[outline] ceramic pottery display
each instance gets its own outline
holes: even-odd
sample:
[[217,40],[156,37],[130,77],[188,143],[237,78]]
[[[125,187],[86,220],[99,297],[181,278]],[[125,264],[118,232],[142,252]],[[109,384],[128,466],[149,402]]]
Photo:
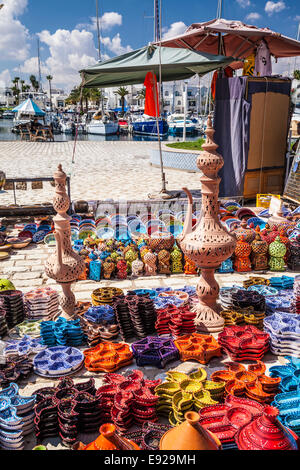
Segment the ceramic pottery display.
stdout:
[[0,306],[0,339],[7,335],[8,331],[8,326],[6,320],[6,311],[2,308]]
[[165,433],[170,429],[170,426],[151,422],[147,422],[143,424],[141,429],[137,431],[129,432],[126,434],[128,439],[133,441],[140,446],[141,450],[152,450],[156,451],[159,450],[159,444],[160,440]]
[[289,276],[284,275],[276,277],[271,277],[269,281],[271,286],[277,289],[293,289],[295,280],[297,279],[297,275],[295,278]]
[[237,445],[240,450],[297,450],[298,448],[295,436],[289,429],[284,427],[277,419],[279,412],[276,408],[270,406],[266,406],[262,415],[258,417],[238,431],[236,438]]
[[86,342],[86,339],[81,327],[79,319],[77,320],[71,320],[69,321],[64,318],[60,317],[56,322],[50,321],[41,323],[40,328],[41,336],[42,340],[42,344],[49,347],[54,346],[72,346],[76,347],[80,346]]
[[143,295],[137,295],[133,292],[129,292],[126,296],[122,295],[114,297],[113,307],[122,339],[125,341],[133,337],[143,338],[155,332],[155,328],[156,314],[153,301],[147,293]]
[[225,326],[240,325],[252,325],[261,330],[263,329],[263,321],[265,317],[264,312],[255,311],[253,307],[249,307],[243,308],[234,307],[234,308],[221,311],[221,314],[225,321]]
[[121,289],[112,287],[103,287],[105,288],[100,288],[93,291],[92,296],[92,302],[94,306],[96,306],[104,304],[112,304],[113,298],[116,296],[123,295],[123,291]]
[[157,271],[157,255],[149,250],[145,253],[145,254],[143,258],[145,271],[145,275],[147,276],[151,276],[156,275]]
[[261,361],[257,361],[256,364],[248,365],[248,371],[244,365],[233,362],[225,364],[229,370],[224,370],[216,371],[211,374],[211,380],[225,382],[225,393],[236,396],[245,396],[261,403],[270,403],[278,392],[281,381],[280,378],[269,377],[265,375],[266,367]]
[[276,312],[272,315],[264,319],[264,329],[270,336],[270,349],[273,354],[280,355],[286,355],[300,358],[300,318],[298,314],[293,314]]
[[223,261],[220,267],[217,271],[220,273],[230,273],[234,272],[232,259],[231,257],[224,261]]
[[199,415],[195,412],[190,411],[185,414],[185,421],[180,425],[170,430],[161,438],[160,445],[160,450],[221,450],[221,444],[218,438],[209,431],[205,430],[199,423]]
[[47,437],[60,437],[64,445],[69,446],[74,444],[77,440],[78,433],[85,433],[96,432],[102,421],[98,398],[94,396],[96,392],[94,379],[90,379],[86,382],[75,384],[71,378],[60,379],[57,387],[49,387],[40,389],[36,391],[35,421],[35,429],[37,441],[40,442]]
[[144,264],[142,260],[137,259],[133,261],[131,265],[132,272],[132,276],[134,277],[138,277],[143,275],[144,268]]
[[116,431],[116,428],[113,424],[109,423],[101,426],[99,431],[100,435],[95,441],[85,446],[84,444],[80,443],[76,446],[76,450],[121,450],[126,451],[141,450],[135,442],[129,440],[119,435]]
[[97,395],[100,399],[100,407],[102,411],[102,419],[106,422],[112,419],[117,429],[121,434],[125,433],[133,424],[142,425],[149,422],[155,422],[157,419],[156,408],[155,408],[158,398],[154,393],[154,388],[160,384],[160,380],[153,381],[144,379],[143,373],[139,370],[134,370],[127,376],[119,374],[108,374],[104,376],[104,385],[97,390]]
[[171,256],[168,250],[162,250],[160,251],[159,251],[157,256],[158,264],[158,273],[161,274],[171,274],[170,263]]
[[133,343],[132,343],[131,347],[138,366],[142,367],[146,365],[149,365],[160,368],[164,368],[169,362],[175,361],[179,359],[179,355],[178,350],[171,339],[167,339],[150,336],[146,338]]
[[266,308],[266,303],[264,295],[258,293],[235,287],[231,288],[228,288],[221,288],[220,295],[220,299],[222,308],[226,309],[231,308],[235,311],[237,306],[237,308],[244,309],[252,306],[254,310],[258,312],[265,312]]
[[31,360],[26,356],[25,357],[17,359],[14,357],[13,359],[7,358],[5,364],[0,364],[0,386],[4,388],[9,386],[11,382],[16,382],[25,378],[29,375],[33,368],[33,364]]
[[33,410],[36,397],[24,397],[19,395],[19,387],[13,383],[6,389],[0,391],[0,449],[5,450],[23,450],[24,446],[24,437],[31,433],[34,428],[34,414]]
[[285,269],[285,263],[284,258],[286,254],[286,246],[281,241],[279,236],[277,236],[274,242],[272,242],[269,246],[269,250],[270,258],[269,262],[270,270],[273,271],[284,271]]
[[102,343],[97,346],[93,348],[88,349],[83,352],[85,360],[84,360],[86,369],[92,372],[114,372],[123,367],[132,363],[133,359],[133,355],[128,345],[124,343],[119,343],[105,342],[107,343]]
[[247,272],[251,271],[251,260],[250,262],[251,247],[250,243],[246,242],[243,236],[242,236],[240,240],[237,242],[234,253],[235,253],[234,267],[237,272]]
[[119,329],[115,317],[114,312],[111,306],[103,304],[96,307],[91,307],[91,303],[82,303],[81,308],[75,310],[75,314],[79,319],[82,330],[84,333],[89,346],[90,347],[94,347],[102,341],[116,339],[119,333]]
[[34,353],[37,353],[47,348],[42,345],[40,338],[33,339],[29,336],[25,335],[19,340],[10,340],[12,339],[6,341],[6,345],[4,351],[4,355],[7,357],[11,356],[16,357],[14,356],[20,357],[27,356]]
[[262,240],[260,233],[256,234],[255,240],[251,243],[252,253],[252,261],[253,269],[254,271],[258,271],[267,270],[268,268],[268,245],[266,241]]
[[237,240],[238,241],[242,241],[246,242],[250,244],[254,241],[255,237],[255,230],[249,227],[247,221],[242,221],[240,225],[237,229],[233,230],[233,232]]
[[214,130],[212,126],[211,118],[209,116],[206,130],[207,140],[203,147],[204,151],[200,155],[197,161],[198,168],[202,171],[204,176],[200,178],[202,186],[202,206],[200,220],[196,227],[192,229],[192,211],[193,201],[191,193],[187,191],[189,199],[189,207],[182,235],[178,237],[178,242],[180,247],[184,254],[201,268],[201,277],[197,289],[197,294],[199,297],[199,305],[196,307],[197,315],[195,322],[199,331],[210,332],[217,332],[222,330],[224,325],[224,321],[218,314],[219,310],[216,302],[219,294],[219,287],[214,277],[214,273],[215,269],[219,268],[222,262],[228,259],[234,251],[236,243],[236,238],[226,230],[218,219],[218,211],[219,207],[218,198],[218,192],[220,180],[217,175],[224,164],[223,158],[218,154],[216,150],[218,146],[213,141]]
[[196,265],[194,262],[185,256],[184,274],[187,275],[197,275],[198,273]]
[[[24,302],[23,298],[23,294],[21,291],[13,290],[2,290],[0,293],[0,308],[2,312],[2,318],[5,316],[5,319],[8,329],[12,328],[23,321],[25,316]],[[2,319],[2,332],[5,330],[5,324]]]
[[41,321],[30,321],[26,320],[20,324],[17,325],[16,328],[17,331],[19,336],[23,336],[27,335],[33,338],[37,338],[40,337],[40,325]]
[[26,312],[26,317],[31,320],[44,320],[46,321],[55,319],[59,315],[60,311],[59,306],[59,297],[57,291],[49,287],[45,286],[43,287],[37,288],[25,294],[24,297]]
[[225,404],[219,404],[203,408],[199,411],[200,419],[200,423],[202,427],[211,432],[219,439],[222,444],[222,447],[227,444],[231,444],[235,443],[235,437],[240,428],[251,422],[255,418],[262,415],[264,407],[260,404],[253,400],[237,397],[232,395],[228,395],[225,400]]
[[261,360],[269,349],[269,342],[270,338],[268,333],[263,333],[255,327],[250,325],[245,326],[238,326],[226,327],[223,332],[218,335],[218,342],[233,361],[254,360]]
[[292,302],[293,307],[293,311],[295,314],[299,314],[300,312],[300,277],[298,274],[295,278],[293,290],[293,304]]
[[298,235],[297,239],[290,240],[290,254],[289,258],[287,262],[288,266],[289,269],[293,271],[300,271],[300,236]]
[[175,342],[175,346],[178,348],[180,356],[181,361],[185,361],[196,360],[202,364],[206,364],[214,357],[222,357],[221,347],[217,341],[210,335],[204,335],[196,333],[191,334],[193,335],[187,335],[179,337]]
[[156,310],[157,318],[155,325],[156,330],[159,335],[171,334],[173,338],[176,338],[183,335],[190,334],[196,332],[196,327],[194,321],[196,314],[195,312],[191,312],[188,306],[177,307],[170,305],[165,308],[160,309]]
[[171,258],[171,270],[172,274],[176,274],[183,273],[183,265],[182,261],[183,259],[183,255],[181,251],[177,246],[175,244],[170,254]]
[[36,355],[33,362],[35,373],[44,377],[52,378],[72,374],[81,369],[84,361],[84,356],[82,352],[76,348],[72,347],[57,346],[55,347],[50,347]]
[[67,315],[73,315],[76,303],[74,294],[71,290],[71,284],[76,281],[85,268],[84,262],[80,256],[76,252],[72,250],[71,241],[71,232],[70,223],[71,217],[67,215],[67,210],[69,209],[70,201],[65,189],[66,179],[66,175],[62,170],[62,166],[59,164],[57,172],[54,173],[55,187],[55,194],[53,202],[53,207],[58,214],[53,219],[55,226],[55,236],[57,244],[56,251],[47,261],[45,265],[45,269],[47,276],[53,279],[61,285],[63,292],[60,301],[61,308]]
[[225,387],[225,382],[214,382],[210,380],[206,380],[207,376],[205,369],[201,368],[194,372],[188,375],[184,373],[176,371],[168,371],[166,375],[167,381],[155,388],[155,393],[159,399],[156,407],[158,415],[161,415],[169,419],[170,425],[175,426],[183,422],[184,418],[185,412],[190,411],[197,411],[204,407],[216,404],[221,400],[223,400]]

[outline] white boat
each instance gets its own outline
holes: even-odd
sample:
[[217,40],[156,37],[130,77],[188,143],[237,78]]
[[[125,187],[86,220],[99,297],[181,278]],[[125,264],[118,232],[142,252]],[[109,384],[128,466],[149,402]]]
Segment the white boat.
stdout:
[[75,130],[75,126],[73,122],[74,121],[68,120],[61,120],[60,123],[60,125],[62,133],[67,134],[73,134]]
[[107,135],[112,135],[117,134],[119,129],[119,125],[118,120],[116,114],[112,111],[100,111],[102,110],[96,112],[93,116],[91,121],[87,124],[86,129],[88,134]]
[[[168,117],[169,131],[170,134],[183,134],[184,126],[184,115],[182,114],[173,114]],[[187,118],[186,119],[186,134],[191,134],[196,133],[196,127],[195,123],[191,120]]]
[[2,119],[13,119],[15,115],[12,111],[7,111],[9,110],[5,111],[2,115]]

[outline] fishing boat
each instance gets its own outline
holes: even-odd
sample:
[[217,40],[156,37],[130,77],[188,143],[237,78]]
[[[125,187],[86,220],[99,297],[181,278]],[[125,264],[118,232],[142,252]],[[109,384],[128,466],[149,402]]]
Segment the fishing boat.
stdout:
[[[154,137],[158,135],[156,119],[147,115],[143,115],[143,116],[139,118],[132,122],[133,133],[139,135],[154,136]],[[159,125],[159,132],[161,138],[167,136],[169,127],[166,120],[160,118],[158,121]]]
[[123,118],[119,118],[118,123],[119,121],[119,124],[120,132],[124,132],[124,133],[128,132],[129,126],[128,120],[127,120]]
[[119,129],[119,125],[117,117],[114,111],[104,111],[98,110],[93,116],[91,122],[86,125],[86,129],[88,134],[101,135],[112,135],[117,134]]
[[[174,135],[183,134],[184,128],[184,115],[182,114],[173,114],[168,117],[169,133],[169,134]],[[196,123],[192,120],[188,118],[186,118],[186,134],[195,134],[197,131],[196,127]]]

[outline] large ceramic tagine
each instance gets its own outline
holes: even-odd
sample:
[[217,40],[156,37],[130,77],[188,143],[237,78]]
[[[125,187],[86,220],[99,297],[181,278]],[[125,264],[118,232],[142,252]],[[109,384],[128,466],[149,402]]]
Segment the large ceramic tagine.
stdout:
[[218,197],[220,179],[217,172],[224,166],[223,158],[215,151],[218,147],[213,140],[214,130],[212,126],[211,117],[209,117],[206,131],[207,140],[197,160],[197,165],[204,175],[200,178],[202,185],[202,205],[199,223],[193,228],[192,221],[193,198],[190,192],[185,188],[189,201],[187,216],[182,234],[178,238],[178,244],[185,255],[201,268],[201,277],[197,289],[199,304],[195,307],[197,314],[195,322],[199,331],[210,332],[217,332],[223,330],[224,320],[218,314],[219,309],[216,302],[219,294],[219,286],[215,279],[214,274],[215,269],[219,268],[222,262],[226,260],[233,254],[236,244],[236,238],[225,229],[219,220],[218,215],[219,206]]
[[298,450],[297,436],[279,422],[277,418],[279,412],[277,408],[270,406],[266,406],[262,415],[240,429],[236,437],[236,441],[239,449],[242,450]]
[[199,423],[200,418],[198,413],[190,411],[185,414],[185,421],[180,425],[166,432],[161,439],[160,444],[160,450],[221,450],[221,443],[215,435],[209,431],[204,429]]
[[52,207],[56,210],[57,214],[53,219],[55,226],[56,251],[47,261],[45,265],[45,269],[47,276],[55,280],[62,286],[63,292],[60,301],[62,309],[66,314],[71,315],[74,313],[76,303],[74,294],[71,290],[71,286],[72,282],[76,281],[85,268],[84,260],[80,256],[72,250],[71,239],[70,216],[68,216],[67,211],[69,209],[70,201],[65,189],[66,179],[66,174],[63,172],[61,164],[58,169],[54,174],[55,186],[55,194]]

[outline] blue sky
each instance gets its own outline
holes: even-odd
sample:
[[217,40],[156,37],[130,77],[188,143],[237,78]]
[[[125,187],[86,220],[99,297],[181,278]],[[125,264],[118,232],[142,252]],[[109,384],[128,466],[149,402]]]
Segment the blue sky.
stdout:
[[[0,86],[16,75],[26,79],[31,72],[37,74],[36,43],[38,34],[41,42],[42,74],[52,73],[55,85],[69,89],[80,79],[77,72],[80,68],[94,63],[97,57],[95,24],[92,19],[96,13],[95,0],[53,0],[49,1],[33,0],[1,0],[5,6],[0,12]],[[102,17],[102,51],[104,58],[113,56],[142,46],[153,40],[153,20],[144,16],[153,17],[153,0],[99,0],[100,13]],[[283,34],[296,38],[300,14],[300,3],[296,0],[223,0],[223,17],[227,19],[236,19],[259,26],[267,26]],[[181,34],[190,23],[210,20],[216,16],[217,0],[206,1],[202,0],[162,0],[162,17],[163,35]]]

